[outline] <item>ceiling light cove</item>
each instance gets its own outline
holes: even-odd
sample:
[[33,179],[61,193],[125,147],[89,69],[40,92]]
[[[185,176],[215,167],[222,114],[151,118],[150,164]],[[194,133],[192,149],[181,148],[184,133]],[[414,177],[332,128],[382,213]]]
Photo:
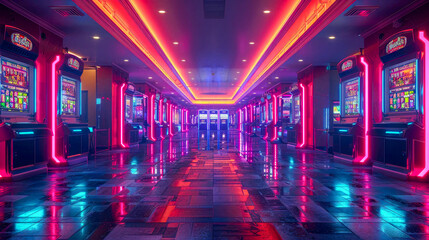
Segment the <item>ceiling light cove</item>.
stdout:
[[[127,47],[145,64],[192,104],[233,104],[237,102],[247,94],[253,93],[252,89],[295,53],[349,6],[355,0],[306,0],[270,1],[262,11],[271,17],[260,16],[260,27],[255,27],[252,41],[247,40],[243,43],[253,45],[244,52],[232,51],[232,49],[240,49],[239,33],[243,30],[236,27],[241,25],[228,24],[229,33],[224,36],[220,33],[212,35],[204,21],[198,19],[201,14],[182,14],[192,7],[192,1],[185,0],[165,1],[111,0],[73,0],[76,4],[120,42]],[[236,1],[234,8],[246,10],[231,13],[242,19],[254,16],[258,9],[246,5],[246,1]],[[225,85],[221,88],[218,83],[228,78],[228,73],[235,68],[239,68],[241,73],[235,85]],[[215,62],[217,58],[228,64],[220,69],[207,69],[206,65],[220,65]],[[188,82],[192,76],[187,74],[189,68],[199,77],[200,84]],[[213,88],[225,94],[209,95],[204,93]],[[213,56],[203,50],[207,48],[218,55]],[[219,44],[223,38],[230,40],[225,44]],[[198,39],[204,39],[205,46],[201,45]],[[246,59],[239,58],[238,54],[245,55]],[[214,29],[224,29],[218,24]],[[181,39],[180,48],[176,46],[180,44],[175,39]],[[276,9],[272,13],[269,9]],[[209,74],[216,71],[215,75]]]

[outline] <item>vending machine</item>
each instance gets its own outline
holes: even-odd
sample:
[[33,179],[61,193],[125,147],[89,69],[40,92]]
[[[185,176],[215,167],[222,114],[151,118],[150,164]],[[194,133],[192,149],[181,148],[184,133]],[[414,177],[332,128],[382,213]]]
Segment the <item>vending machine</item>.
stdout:
[[420,176],[425,168],[425,128],[423,111],[424,91],[424,69],[427,69],[427,64],[422,58],[429,53],[424,52],[424,44],[423,40],[427,41],[422,33],[417,34],[412,30],[406,30],[395,34],[382,42],[379,48],[379,55],[383,63],[382,80],[382,113],[383,118],[382,122],[374,123],[371,132],[372,157],[375,165],[412,176]]
[[287,143],[293,144],[297,144],[297,140],[299,129],[301,116],[300,111],[301,113],[301,95],[298,86],[299,85],[295,83],[290,86],[288,91],[287,94],[290,95],[290,118],[289,123],[286,123],[284,127],[286,134]]
[[82,120],[80,117],[82,113],[82,97],[81,80],[80,78],[84,69],[84,62],[78,57],[71,54],[65,54],[59,70],[58,81],[58,99],[60,104],[57,104],[58,110],[58,124],[56,132],[56,154],[66,160],[66,165],[71,165],[87,161],[89,149],[89,135],[92,128],[88,128],[88,124]]
[[45,123],[36,121],[37,106],[37,85],[38,81],[37,76],[36,60],[39,54],[39,43],[34,37],[22,30],[11,26],[4,26],[1,28],[0,47],[0,62],[1,66],[0,87],[0,179],[10,178],[11,179],[26,177],[37,173],[46,172],[49,155],[48,150],[49,138],[52,134]]
[[219,110],[220,127],[220,130],[223,131],[228,131],[229,129],[229,110],[225,109],[221,110]]
[[210,110],[209,113],[210,120],[209,124],[210,128],[210,131],[215,131],[219,130],[219,117],[218,110]]
[[208,121],[207,123],[208,111],[206,110],[199,110],[198,113],[198,130],[201,131],[207,131],[208,129]]
[[338,121],[334,121],[330,133],[333,139],[332,149],[334,154],[342,156],[355,158],[364,154],[364,130],[363,121],[364,87],[364,67],[360,61],[361,55],[353,55],[344,59],[338,63],[337,68],[340,79],[339,89],[340,95],[339,108],[338,110],[334,104],[334,111],[339,110],[339,118]]

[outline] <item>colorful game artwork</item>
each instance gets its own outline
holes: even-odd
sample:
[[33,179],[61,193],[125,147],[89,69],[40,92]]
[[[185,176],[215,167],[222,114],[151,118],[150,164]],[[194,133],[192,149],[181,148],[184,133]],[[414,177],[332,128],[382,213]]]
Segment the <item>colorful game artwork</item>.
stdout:
[[416,62],[415,61],[406,63],[393,68],[389,69],[388,73],[389,95],[389,112],[405,112],[415,110],[416,108],[415,103],[416,105],[416,85],[415,87],[416,79]]
[[143,97],[139,97],[135,96],[133,97],[134,113],[134,118],[137,119],[142,119],[143,117]]
[[77,100],[77,87],[76,89],[77,84],[75,80],[70,79],[63,77],[62,76],[62,80],[61,85],[62,85],[61,100],[61,108],[62,112],[61,112],[63,116],[76,116],[77,112],[77,106],[76,108]]
[[1,70],[0,99],[0,108],[2,111],[15,112],[29,112],[29,86],[30,88],[29,79],[29,68],[16,62],[9,61],[2,58],[1,63]]
[[354,116],[359,114],[360,112],[360,78],[355,78],[345,82],[343,85],[344,87],[344,112],[345,116]]
[[126,121],[131,123],[132,122],[133,112],[132,96],[128,95],[125,95],[125,119]]
[[340,122],[340,106],[339,102],[334,102],[333,105],[333,122]]
[[299,122],[300,120],[300,96],[298,95],[293,98],[293,114],[294,112],[293,120],[295,124]]

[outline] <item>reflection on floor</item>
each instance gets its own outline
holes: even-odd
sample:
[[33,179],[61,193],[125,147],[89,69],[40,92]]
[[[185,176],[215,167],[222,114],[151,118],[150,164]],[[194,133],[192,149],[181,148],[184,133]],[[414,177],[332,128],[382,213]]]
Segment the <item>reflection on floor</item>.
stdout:
[[151,145],[141,145],[137,148],[101,153],[87,164],[18,182],[0,184],[0,239],[7,239],[161,239],[360,239],[429,239],[429,184],[404,182],[373,173],[366,168],[355,168],[333,161],[332,157],[322,152],[296,149],[286,145],[272,145],[259,138],[240,136],[237,132],[212,134],[190,131]]

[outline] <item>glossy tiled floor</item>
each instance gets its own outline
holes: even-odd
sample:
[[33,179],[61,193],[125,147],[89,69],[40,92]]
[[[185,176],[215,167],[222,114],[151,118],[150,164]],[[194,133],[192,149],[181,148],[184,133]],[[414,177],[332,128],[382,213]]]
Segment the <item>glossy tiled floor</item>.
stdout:
[[352,167],[333,161],[332,157],[322,152],[295,149],[286,145],[272,145],[258,138],[240,137],[237,132],[203,135],[192,131],[151,145],[142,145],[138,148],[100,153],[86,165],[76,166],[67,170],[54,172],[18,182],[0,184],[0,238],[25,239],[260,239],[429,239],[429,184],[404,182],[373,173],[369,169]]

